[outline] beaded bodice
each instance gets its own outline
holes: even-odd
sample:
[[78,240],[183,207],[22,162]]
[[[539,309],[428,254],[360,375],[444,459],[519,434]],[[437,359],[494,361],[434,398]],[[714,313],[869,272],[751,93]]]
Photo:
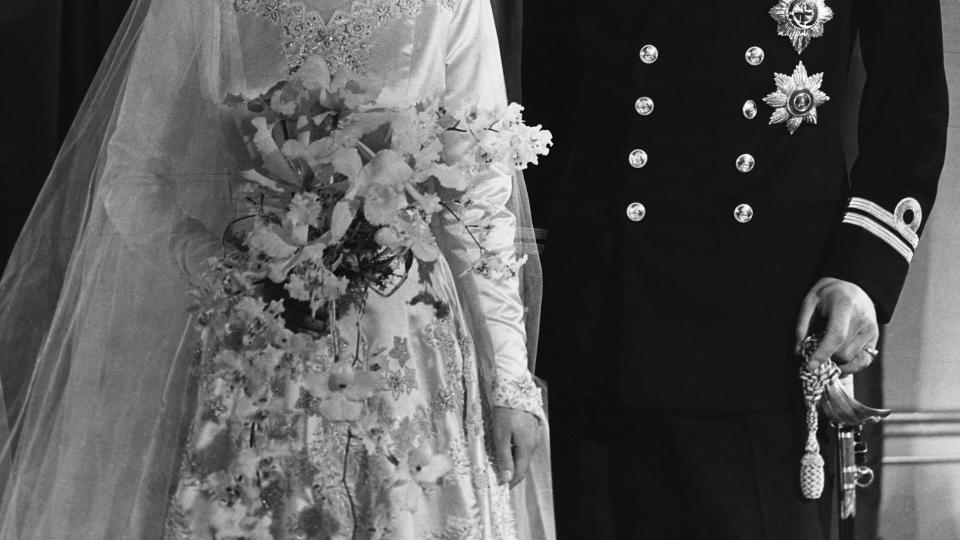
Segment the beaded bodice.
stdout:
[[459,0],[354,0],[348,9],[334,11],[326,22],[319,13],[309,10],[303,2],[294,0],[235,0],[234,4],[237,12],[252,14],[281,26],[285,35],[284,50],[291,70],[295,70],[309,58],[317,55],[322,56],[332,67],[346,67],[363,74],[369,70],[370,38],[378,31],[391,23],[418,15],[425,4],[434,3],[451,10]]

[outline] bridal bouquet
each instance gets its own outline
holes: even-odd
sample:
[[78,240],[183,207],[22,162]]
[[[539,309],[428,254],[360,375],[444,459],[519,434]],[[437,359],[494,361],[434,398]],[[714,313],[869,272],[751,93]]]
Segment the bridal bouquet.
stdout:
[[[203,343],[201,382],[207,402],[201,404],[202,421],[193,437],[195,455],[212,452],[225,433],[243,433],[243,451],[231,458],[230,470],[209,474],[178,497],[189,499],[200,495],[217,501],[212,521],[220,537],[270,538],[271,518],[280,507],[309,534],[310,524],[323,522],[311,500],[312,470],[305,447],[305,418],[345,424],[345,452],[353,440],[373,449],[383,444],[376,414],[366,403],[376,392],[386,389],[385,375],[366,366],[355,350],[344,350],[336,321],[347,310],[362,313],[367,290],[388,288],[416,261],[427,268],[441,256],[429,225],[436,216],[479,204],[465,197],[472,178],[494,170],[509,174],[537,161],[551,146],[551,133],[523,124],[521,106],[514,104],[499,111],[468,110],[449,111],[436,99],[398,110],[374,105],[381,88],[377,81],[345,70],[334,73],[317,57],[258,97],[228,96],[225,102],[239,117],[258,166],[242,173],[245,216],[235,221],[225,233],[226,253],[209,261],[209,268],[194,290]],[[437,482],[450,466],[425,447],[397,459],[411,465],[397,468],[397,481],[415,487]],[[483,226],[469,232],[481,250],[472,270],[494,280],[515,276],[522,262],[482,248]],[[458,150],[456,160],[445,153],[453,140]],[[191,507],[190,500],[180,500],[180,507]]]

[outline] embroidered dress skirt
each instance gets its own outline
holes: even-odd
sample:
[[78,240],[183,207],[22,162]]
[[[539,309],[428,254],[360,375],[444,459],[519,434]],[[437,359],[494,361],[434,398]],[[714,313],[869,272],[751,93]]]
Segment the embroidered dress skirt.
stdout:
[[[211,400],[210,386],[201,378],[196,415],[186,447],[179,485],[168,513],[166,538],[174,539],[254,538],[293,539],[381,538],[408,539],[509,539],[517,537],[508,488],[497,484],[489,426],[490,408],[471,338],[448,265],[442,258],[429,269],[415,263],[391,289],[369,291],[362,314],[355,311],[340,315],[337,326],[343,358],[357,358],[365,373],[379,374],[378,384],[366,388],[362,376],[349,372],[339,381],[329,381],[329,393],[321,400],[305,392],[287,398],[306,411],[294,426],[258,425],[255,419],[233,425],[212,437],[205,430],[211,415],[224,414],[222,400]],[[256,474],[262,508],[252,513],[229,488],[243,473]],[[266,477],[263,463],[244,463],[245,456],[255,444],[261,460],[265,443],[277,447],[271,456],[284,471],[283,480]],[[285,384],[285,391],[296,391],[295,385]],[[366,421],[357,419],[362,408]]]

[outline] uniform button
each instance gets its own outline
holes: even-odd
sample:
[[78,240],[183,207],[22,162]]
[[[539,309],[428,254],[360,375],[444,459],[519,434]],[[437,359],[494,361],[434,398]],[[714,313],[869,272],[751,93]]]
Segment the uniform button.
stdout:
[[640,149],[635,149],[630,153],[629,158],[629,162],[631,166],[638,169],[643,168],[647,164],[648,160],[648,155],[644,150]]
[[754,66],[758,66],[764,61],[765,55],[764,51],[760,47],[754,46],[748,49],[745,54],[745,58],[748,64]]
[[646,64],[653,64],[659,59],[659,53],[658,48],[651,44],[647,44],[640,49],[639,56],[642,62]]
[[638,202],[634,202],[627,207],[626,212],[628,219],[634,222],[639,222],[644,219],[646,214],[646,210],[644,205]]
[[645,96],[638,99],[635,103],[635,108],[637,113],[642,116],[649,116],[654,110],[655,105],[653,100],[650,98]]
[[751,120],[755,118],[758,112],[758,110],[756,102],[752,100],[747,100],[743,105],[742,110],[744,117]]
[[754,211],[752,207],[748,204],[740,204],[735,208],[734,215],[735,219],[740,223],[744,224],[748,223],[753,220],[754,215]]
[[752,155],[748,154],[741,154],[737,159],[736,163],[736,167],[740,172],[745,173],[749,173],[754,169],[755,165],[755,159]]

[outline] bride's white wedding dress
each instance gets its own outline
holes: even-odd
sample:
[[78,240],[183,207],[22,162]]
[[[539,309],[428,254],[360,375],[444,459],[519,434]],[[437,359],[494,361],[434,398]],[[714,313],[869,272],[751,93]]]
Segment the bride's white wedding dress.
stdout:
[[[222,494],[199,493],[200,480],[218,471],[255,436],[234,425],[218,444],[197,446],[204,421],[220,412],[197,366],[205,353],[188,311],[187,289],[202,260],[221,249],[219,236],[237,209],[236,173],[251,165],[234,120],[221,103],[228,94],[258,95],[315,54],[332,65],[379,77],[385,85],[376,105],[400,108],[439,94],[448,109],[503,107],[507,103],[489,0],[357,0],[353,2],[270,0],[156,0],[135,2],[112,57],[73,131],[0,286],[0,331],[23,330],[2,338],[4,360],[34,369],[30,383],[15,400],[7,387],[11,437],[0,421],[0,480],[6,480],[0,512],[0,539],[225,538]],[[512,491],[497,482],[489,421],[493,406],[521,409],[545,421],[540,394],[528,369],[527,340],[536,338],[535,321],[526,320],[519,277],[498,282],[469,271],[475,247],[462,225],[451,218],[433,226],[444,257],[426,272],[415,264],[391,290],[370,291],[362,319],[349,313],[338,322],[346,345],[384,373],[389,386],[371,399],[386,441],[381,449],[356,444],[344,426],[315,416],[293,431],[306,438],[305,452],[285,458],[310,471],[309,497],[293,497],[293,486],[272,495],[271,538],[511,539],[553,537],[548,457],[542,447],[528,481]],[[465,218],[466,224],[485,227],[484,248],[520,255],[526,203],[520,182],[510,176],[490,173],[473,179],[467,197],[496,210]],[[389,481],[401,467],[410,480],[400,489]],[[55,267],[46,277],[36,275],[42,264]]]

